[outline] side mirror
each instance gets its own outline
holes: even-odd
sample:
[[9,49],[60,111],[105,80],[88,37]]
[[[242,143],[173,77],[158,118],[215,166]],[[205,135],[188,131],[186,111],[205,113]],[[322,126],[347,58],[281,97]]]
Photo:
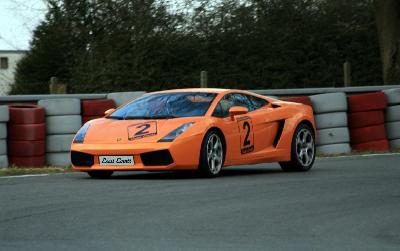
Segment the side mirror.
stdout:
[[229,114],[232,120],[234,120],[234,116],[239,115],[245,114],[248,113],[248,109],[244,107],[238,106],[234,106],[229,109]]
[[104,112],[105,116],[107,116],[114,112],[116,109],[114,108],[110,108],[112,109],[109,109]]

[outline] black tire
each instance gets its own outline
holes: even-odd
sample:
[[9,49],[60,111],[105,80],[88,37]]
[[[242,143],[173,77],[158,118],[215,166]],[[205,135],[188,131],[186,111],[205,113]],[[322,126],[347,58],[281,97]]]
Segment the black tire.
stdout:
[[111,177],[111,176],[113,173],[113,171],[90,171],[86,173],[92,178],[99,179],[105,179]]
[[[199,170],[202,175],[206,177],[215,177],[219,175],[222,169],[224,163],[225,157],[225,152],[223,140],[221,136],[216,131],[212,130],[205,135],[202,143],[200,155],[199,166]],[[213,153],[211,153],[214,159],[213,160],[209,159],[208,145],[210,145],[210,141],[215,143],[216,148],[213,147]],[[214,163],[214,168],[213,165],[213,161]]]
[[[296,129],[292,139],[291,150],[291,160],[287,162],[279,162],[280,166],[281,166],[282,170],[287,171],[296,172],[307,171],[311,169],[314,163],[315,159],[315,138],[314,131],[311,127],[306,124],[300,124]],[[304,142],[297,142],[297,138],[303,136],[307,138]],[[310,150],[308,150],[308,147],[312,147],[312,155]],[[311,142],[307,143],[308,139]],[[305,150],[305,155],[303,154]],[[300,153],[298,152],[300,149]],[[300,134],[303,133],[303,135]]]

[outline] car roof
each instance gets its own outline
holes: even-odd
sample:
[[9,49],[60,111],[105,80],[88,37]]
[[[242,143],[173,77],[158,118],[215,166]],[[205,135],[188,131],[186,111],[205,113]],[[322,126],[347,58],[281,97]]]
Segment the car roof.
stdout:
[[232,92],[239,92],[246,93],[254,95],[255,94],[244,90],[231,89],[213,88],[184,88],[180,89],[175,89],[160,91],[152,92],[148,94],[159,93],[167,93],[186,92],[191,92],[210,93],[216,93],[216,94]]

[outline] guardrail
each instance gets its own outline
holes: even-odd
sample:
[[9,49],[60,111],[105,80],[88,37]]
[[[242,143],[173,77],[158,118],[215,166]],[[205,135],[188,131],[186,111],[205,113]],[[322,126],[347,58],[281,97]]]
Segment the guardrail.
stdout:
[[[296,96],[309,95],[329,93],[341,92],[350,93],[365,93],[370,92],[381,91],[387,89],[400,88],[400,85],[387,85],[383,86],[371,86],[349,87],[341,87],[337,88],[333,87],[323,88],[307,88],[285,89],[275,89],[253,90],[249,90],[252,92],[263,95],[286,96]],[[101,93],[99,94],[53,94],[23,95],[18,95],[0,96],[0,103],[15,102],[35,102],[39,100],[46,99],[78,98],[79,99],[103,99],[107,97],[107,93]]]

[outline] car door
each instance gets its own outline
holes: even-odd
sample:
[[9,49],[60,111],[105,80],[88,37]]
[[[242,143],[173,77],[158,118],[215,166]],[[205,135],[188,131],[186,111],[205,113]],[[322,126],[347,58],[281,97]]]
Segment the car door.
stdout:
[[254,152],[255,147],[254,142],[254,133],[251,115],[250,113],[236,116],[233,121],[229,115],[229,109],[233,106],[239,106],[247,108],[250,112],[254,110],[253,106],[249,99],[244,94],[238,93],[229,93],[222,98],[217,105],[212,116],[221,118],[220,125],[219,125],[223,130],[225,134],[226,144],[227,149],[226,154],[226,161],[228,165],[231,160],[241,160],[250,153]]

